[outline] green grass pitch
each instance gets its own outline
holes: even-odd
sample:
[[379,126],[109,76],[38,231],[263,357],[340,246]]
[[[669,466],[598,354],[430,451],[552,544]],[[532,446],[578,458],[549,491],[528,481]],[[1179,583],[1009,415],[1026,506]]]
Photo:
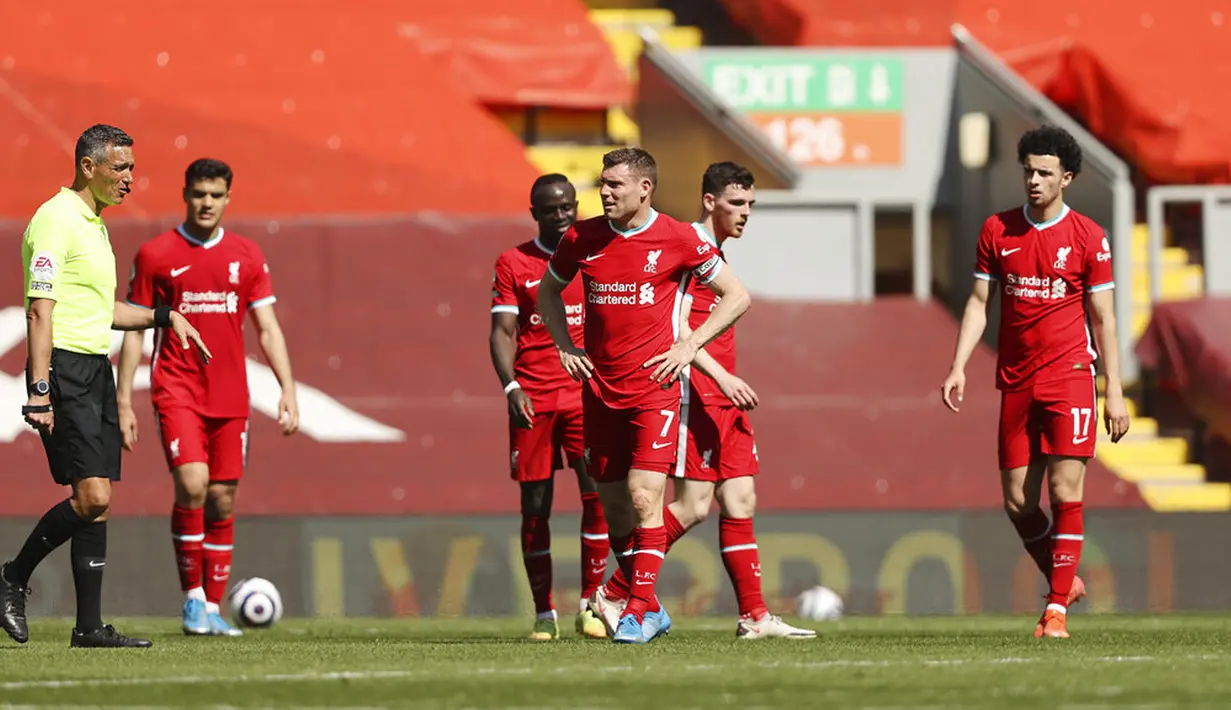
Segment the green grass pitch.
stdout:
[[70,622],[35,620],[29,645],[0,642],[0,708],[93,707],[332,708],[659,708],[682,710],[736,707],[746,710],[777,708],[1041,708],[1046,709],[1231,707],[1231,616],[1196,615],[1142,616],[1077,615],[1071,621],[1072,640],[1036,640],[1031,637],[1035,617],[875,617],[817,625],[823,636],[812,641],[740,641],[734,638],[734,620],[678,619],[670,636],[643,647],[620,646],[575,637],[568,617],[561,641],[535,644],[524,639],[530,628],[525,619],[285,621],[270,631],[251,631],[241,639],[183,637],[174,619],[127,619],[116,622],[121,631],[152,636],[156,647],[146,650],[85,650],[68,648]]

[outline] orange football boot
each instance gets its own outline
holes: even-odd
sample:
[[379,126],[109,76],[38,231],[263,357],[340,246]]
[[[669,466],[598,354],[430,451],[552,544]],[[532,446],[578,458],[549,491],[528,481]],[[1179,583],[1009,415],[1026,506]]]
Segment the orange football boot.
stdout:
[[1035,629],[1034,638],[1069,638],[1069,634],[1066,627],[1067,617],[1065,613],[1053,610],[1046,610]]

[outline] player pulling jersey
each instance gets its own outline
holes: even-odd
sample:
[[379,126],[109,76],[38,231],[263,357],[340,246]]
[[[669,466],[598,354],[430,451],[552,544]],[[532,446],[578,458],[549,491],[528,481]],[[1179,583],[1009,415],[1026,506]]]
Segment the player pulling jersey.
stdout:
[[1114,287],[1109,240],[1101,226],[1065,205],[1058,216],[1047,223],[1035,224],[1021,207],[991,216],[984,224],[977,250],[975,277],[994,281],[1001,297],[1001,323],[998,339],[997,387],[1003,391],[999,443],[1001,469],[1027,466],[1033,453],[1093,457],[1098,424],[1094,364],[1098,354],[1089,326],[1087,294]]
[[620,233],[603,217],[578,222],[566,235],[549,263],[550,272],[562,283],[570,283],[579,272],[582,276],[585,305],[584,349],[594,365],[597,396],[585,390],[585,430],[592,463],[602,461],[592,473],[596,480],[622,480],[631,468],[669,474],[675,469],[682,392],[687,392],[687,382],[665,388],[653,382],[642,365],[650,358],[671,348],[678,335],[679,305],[685,294],[689,273],[704,285],[718,275],[723,263],[711,245],[700,238],[691,227],[653,210],[642,226]]

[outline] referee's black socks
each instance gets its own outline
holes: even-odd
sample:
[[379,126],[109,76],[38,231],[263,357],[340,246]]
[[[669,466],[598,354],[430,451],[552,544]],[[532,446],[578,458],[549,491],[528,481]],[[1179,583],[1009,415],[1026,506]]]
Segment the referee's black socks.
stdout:
[[70,500],[66,499],[46,512],[36,525],[18,554],[6,569],[8,581],[22,585],[26,584],[35,569],[45,557],[72,537],[77,529],[86,523],[80,519],[73,509]]
[[76,629],[83,633],[102,628],[101,605],[101,595],[103,576],[106,562],[107,542],[107,522],[83,522],[72,534],[71,554],[74,582],[76,593],[76,610],[77,614]]

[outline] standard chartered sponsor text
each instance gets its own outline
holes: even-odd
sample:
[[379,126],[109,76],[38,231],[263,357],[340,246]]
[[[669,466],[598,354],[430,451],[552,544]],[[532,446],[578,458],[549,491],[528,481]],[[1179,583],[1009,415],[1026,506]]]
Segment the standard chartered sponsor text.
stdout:
[[1052,299],[1058,297],[1062,297],[1065,291],[1063,287],[1059,288],[1057,293],[1056,285],[1063,283],[1059,278],[1054,282],[1050,277],[1029,276],[1025,277],[1013,274],[1008,274],[1005,280],[1004,291],[1006,295],[1023,298]]
[[637,282],[614,282],[608,283],[591,281],[587,295],[587,301],[592,304],[599,305],[637,305]]
[[225,291],[208,291],[202,292],[186,291],[181,294],[180,304],[177,310],[182,314],[229,313],[236,313],[238,309],[238,296],[235,292]]

